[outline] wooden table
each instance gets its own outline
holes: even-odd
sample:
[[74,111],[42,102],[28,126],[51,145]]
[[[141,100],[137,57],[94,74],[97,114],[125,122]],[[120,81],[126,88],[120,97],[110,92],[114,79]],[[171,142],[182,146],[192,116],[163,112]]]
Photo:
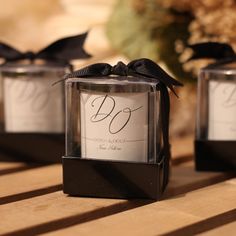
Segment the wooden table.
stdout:
[[192,158],[192,140],[187,139],[174,142],[173,148],[174,157],[172,163],[173,167],[170,182],[163,201],[157,202],[146,200],[122,200],[70,197],[62,193],[62,170],[60,165],[38,166],[30,166],[23,163],[10,163],[4,162],[0,163],[0,235],[21,235],[27,236],[39,234],[44,235],[143,235],[162,235],[169,236],[198,234],[203,235],[236,235],[236,180],[232,173],[221,173],[199,172],[194,171],[194,166]]

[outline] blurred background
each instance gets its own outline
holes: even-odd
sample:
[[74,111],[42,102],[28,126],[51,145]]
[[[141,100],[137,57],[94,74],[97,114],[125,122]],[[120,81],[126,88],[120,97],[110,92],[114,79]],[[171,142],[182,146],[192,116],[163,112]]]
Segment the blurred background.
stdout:
[[194,129],[196,94],[196,79],[199,68],[206,64],[206,61],[186,62],[190,54],[187,44],[209,41],[228,42],[235,48],[236,40],[234,33],[236,22],[236,4],[234,0],[198,0],[194,1],[190,0],[104,0],[51,0],[43,1],[21,0],[0,0],[1,7],[0,20],[0,40],[13,46],[22,51],[32,50],[37,51],[57,39],[89,31],[88,37],[85,44],[85,50],[93,56],[88,60],[79,60],[74,62],[75,68],[98,62],[107,62],[113,64],[120,60],[127,62],[135,58],[146,57],[154,60],[158,63],[176,78],[185,84],[184,88],[178,89],[179,99],[172,97],[171,128],[171,137],[193,135]]
[[[22,1],[12,0],[6,1],[0,0],[2,7],[0,15],[0,40],[12,45],[22,51],[34,50],[38,50],[44,47],[50,43],[62,37],[70,36],[89,31],[89,35],[86,41],[85,47],[87,51],[93,55],[92,60],[101,60],[113,56],[114,52],[110,46],[106,36],[105,30],[106,24],[116,1],[112,0],[108,1],[104,0],[51,0],[43,1],[21,0]],[[74,62],[80,66],[85,63],[90,63],[90,61]]]

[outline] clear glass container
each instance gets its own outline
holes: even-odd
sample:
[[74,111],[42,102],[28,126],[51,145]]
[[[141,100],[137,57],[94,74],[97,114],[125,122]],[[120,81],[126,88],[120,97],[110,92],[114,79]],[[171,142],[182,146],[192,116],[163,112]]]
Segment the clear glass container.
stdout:
[[52,87],[53,83],[61,79],[64,74],[68,71],[68,66],[53,64],[27,64],[9,63],[1,66],[0,69],[1,76],[0,111],[0,129],[2,132],[13,133],[64,133],[64,86],[62,82]]
[[197,109],[196,132],[196,140],[209,140],[219,141],[223,140],[228,141],[236,141],[236,63],[231,64],[223,65],[216,68],[203,68],[200,72],[198,80],[198,94]]
[[157,81],[152,79],[145,79],[134,77],[111,76],[109,77],[85,78],[71,78],[66,81],[66,156],[71,156],[79,158],[109,160],[135,162],[156,163],[161,149],[160,99],[160,94],[158,90]]

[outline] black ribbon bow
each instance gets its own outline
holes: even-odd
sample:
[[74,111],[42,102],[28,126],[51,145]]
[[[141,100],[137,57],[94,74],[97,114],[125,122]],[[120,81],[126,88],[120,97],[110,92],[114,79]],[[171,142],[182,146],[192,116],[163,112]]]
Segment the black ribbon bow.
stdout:
[[35,52],[29,51],[24,53],[4,43],[0,42],[0,58],[3,58],[7,62],[15,61],[25,59],[32,61],[36,59],[42,59],[48,61],[53,61],[68,64],[70,60],[82,58],[88,58],[91,56],[83,49],[83,45],[85,40],[87,36],[87,31],[86,33],[70,37],[65,37],[67,38],[60,39],[52,43],[38,52],[34,53]]
[[138,76],[152,78],[156,79],[168,87],[176,94],[173,88],[173,86],[182,86],[182,84],[178,81],[173,78],[168,74],[158,65],[153,61],[149,59],[144,58],[131,61],[130,63],[126,65],[122,62],[118,62],[115,66],[111,66],[110,64],[104,63],[99,63],[88,66],[76,71],[72,73],[66,74],[63,79],[78,77],[76,78],[83,77],[96,77],[113,75],[128,76]]
[[[168,164],[170,156],[169,133],[169,115],[170,105],[169,94],[167,88],[169,88],[176,94],[172,86],[182,86],[182,84],[176,80],[166,73],[163,69],[150,59],[143,58],[136,60],[132,61],[126,65],[122,62],[118,62],[115,66],[105,63],[101,63],[93,64],[71,73],[65,74],[64,79],[72,78],[95,77],[99,77],[112,75],[127,76],[134,76],[146,78],[151,78],[157,80],[158,82],[157,86],[160,91],[161,97],[161,118],[162,126],[163,148],[163,153],[167,159]],[[169,166],[167,163],[164,167],[166,172],[169,173]],[[164,181],[165,185],[168,180],[167,177]]]
[[204,59],[214,59],[217,61],[207,66],[207,68],[214,68],[218,66],[236,61],[236,54],[233,49],[230,45],[225,43],[211,42],[207,42],[203,43],[200,43],[187,46],[193,50],[193,55],[187,60]]

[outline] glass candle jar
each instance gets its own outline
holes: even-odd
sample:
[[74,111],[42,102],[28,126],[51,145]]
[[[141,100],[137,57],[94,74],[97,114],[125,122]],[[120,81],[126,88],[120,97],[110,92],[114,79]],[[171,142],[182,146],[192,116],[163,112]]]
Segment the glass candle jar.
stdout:
[[64,74],[69,71],[69,67],[64,65],[52,64],[34,64],[8,63],[0,67],[1,78],[0,89],[1,93],[0,102],[0,153],[1,151],[0,160],[6,161],[10,160],[17,161],[49,163],[60,162],[61,160],[60,156],[64,153],[65,132],[64,97],[64,86],[62,82],[52,87],[53,83],[61,79]]
[[[233,64],[222,65],[215,68],[209,67],[203,68],[199,74],[198,87],[198,94],[196,130],[196,145],[195,145],[197,169],[218,170],[228,169],[228,165],[230,167],[236,168],[236,151],[235,147],[236,141],[236,63],[231,63]],[[227,168],[223,168],[226,164]]]
[[0,66],[1,76],[1,102],[2,100],[1,112],[2,116],[1,121],[2,125],[1,126],[2,131],[14,133],[64,133],[64,87],[61,83],[56,86],[52,86],[52,84],[60,79],[67,70],[66,66],[53,65],[47,64],[43,65],[31,64],[24,65],[20,64],[8,64]]
[[160,95],[157,89],[157,81],[153,79],[145,79],[133,77],[108,76],[110,77],[86,78],[79,78],[67,79],[66,84],[66,156],[71,156],[83,159],[90,159],[109,160],[150,163],[156,163],[161,149],[160,105]]

